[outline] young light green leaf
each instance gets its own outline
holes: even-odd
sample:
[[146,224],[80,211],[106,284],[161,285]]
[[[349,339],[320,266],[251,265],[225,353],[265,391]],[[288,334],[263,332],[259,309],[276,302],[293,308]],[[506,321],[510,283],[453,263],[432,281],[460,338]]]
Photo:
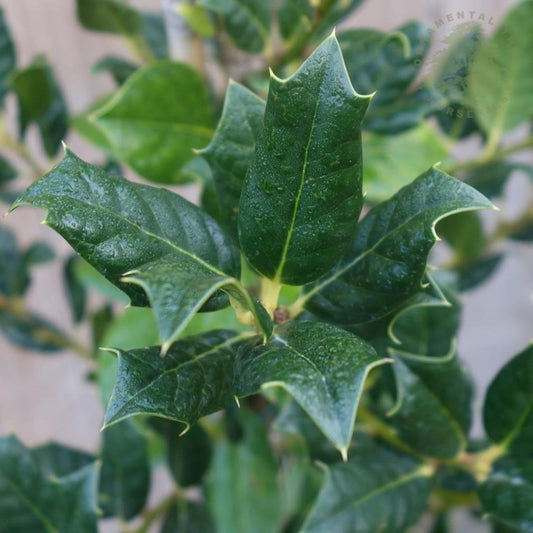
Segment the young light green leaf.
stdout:
[[110,281],[124,290],[131,297],[133,305],[146,304],[146,297],[141,289],[130,284],[119,284],[119,280],[127,272],[156,259],[169,258],[196,262],[217,275],[239,277],[240,259],[237,251],[216,222],[194,205],[170,191],[132,183],[118,176],[109,175],[99,167],[87,164],[68,150],[61,163],[22,194],[13,206],[30,205],[47,209],[46,223],[64,237],[76,251]]
[[128,351],[116,350],[119,359],[117,381],[105,417],[105,427],[134,415],[149,414],[185,423],[190,426],[199,418],[221,409],[229,402],[233,401],[233,366],[236,347],[247,337],[224,330],[216,330],[205,334],[188,337],[177,342],[169,350],[165,358],[159,357],[159,347],[154,347]]
[[281,527],[281,502],[277,468],[277,464],[266,434],[259,421],[248,413],[240,411],[239,418],[243,426],[244,437],[237,443],[219,441],[215,447],[210,476],[207,486],[207,502],[215,523],[217,533],[277,533]]
[[390,199],[374,207],[358,225],[347,251],[339,263],[326,277],[309,287],[299,303],[319,317],[342,324],[358,324],[376,320],[398,309],[414,295],[420,291],[429,251],[437,239],[434,228],[437,221],[451,214],[470,210],[495,208],[488,200],[472,188],[434,168],[430,168],[410,184],[404,187]]
[[528,532],[533,531],[533,460],[525,457],[519,458],[505,456],[496,462],[491,473],[488,478],[479,488],[479,495],[483,510],[486,515],[511,528],[517,528],[517,532]]
[[413,180],[413,176],[419,175],[437,161],[441,161],[447,157],[448,151],[444,138],[429,124],[424,123],[405,132],[394,135],[381,135],[369,132],[363,135],[363,148],[364,156],[363,181],[367,190],[367,199],[373,202],[382,201],[387,199]]
[[[35,122],[38,126],[43,146],[47,155],[51,158],[55,156],[67,132],[68,124],[68,115],[65,101],[52,69],[44,56],[39,56],[26,68],[12,72],[8,80],[9,86],[17,96],[19,111],[19,135],[23,138],[30,123]],[[35,91],[35,87],[39,87],[39,91]]]
[[270,35],[270,23],[273,0],[199,0],[198,5],[220,14],[227,32],[234,44],[240,49],[249,53],[261,53],[269,41]]
[[265,102],[238,83],[230,81],[227,91],[221,118],[212,140],[206,148],[199,152],[208,162],[212,170],[215,189],[217,198],[220,205],[221,223],[237,237],[237,216],[242,187],[247,172],[250,165],[258,138],[262,129],[265,106]]
[[445,363],[428,363],[404,362],[399,358],[395,358],[394,368],[399,398],[399,407],[387,421],[395,428],[399,438],[421,454],[442,459],[451,459],[465,449],[467,432],[470,426],[473,389],[471,378],[457,358]]
[[240,242],[245,255],[255,269],[265,276],[286,284],[300,285],[315,280],[329,270],[341,256],[356,225],[362,205],[361,122],[371,97],[358,96],[348,78],[338,43],[334,35],[321,44],[294,75],[284,81],[272,76],[265,114],[263,132],[257,144],[255,156],[243,186],[238,218]]
[[483,409],[484,426],[490,439],[497,444],[515,454],[526,454],[531,452],[531,443],[533,439],[533,345],[531,345],[522,352],[516,356],[503,367],[488,388]]
[[530,52],[533,47],[533,33],[531,29],[531,20],[533,16],[533,2],[526,0],[514,5],[490,38],[481,45],[470,68],[467,87],[467,99],[476,112],[476,119],[489,135],[491,143],[498,142],[502,134],[533,117],[533,103],[530,97],[533,87],[533,57]]
[[46,461],[42,468],[39,461],[42,457],[42,450],[34,456],[32,451],[27,449],[13,436],[0,438],[0,530],[11,533],[27,533],[31,531],[97,533],[97,513],[96,496],[97,468],[95,462],[63,476],[64,472],[50,472],[50,462]]
[[146,437],[139,432],[131,420],[125,420],[103,431],[103,447],[101,453],[102,462],[99,491],[99,505],[104,517],[116,516],[124,520],[129,520],[141,512],[146,503],[150,485],[150,472]]
[[216,31],[215,25],[204,8],[200,5],[185,3],[180,3],[175,6],[175,8],[178,14],[184,19],[191,30],[195,33],[205,38],[211,38],[215,37]]
[[350,459],[348,463],[335,465],[326,469],[327,477],[314,508],[302,529],[302,533],[321,533],[327,531],[338,533],[375,533],[379,531],[390,533],[404,533],[409,527],[418,521],[427,504],[431,486],[430,481],[431,470],[409,457],[400,455],[384,449],[362,452]]
[[379,357],[371,346],[356,336],[325,322],[287,322],[278,327],[269,342],[257,346],[245,345],[239,350],[235,370],[235,387],[237,396],[246,396],[271,387],[280,387],[288,391],[345,458],[352,436],[357,409],[365,381],[370,371],[375,367],[391,361]]
[[90,118],[106,136],[113,152],[119,159],[124,161],[143,177],[152,181],[167,183],[179,183],[181,168],[194,157],[193,149],[205,146],[212,136],[212,127],[210,105],[205,85],[198,73],[188,65],[167,60],[161,60],[139,70],[132,75],[109,102],[94,112]]
[[129,35],[136,34],[141,31],[141,18],[139,13],[122,0],[77,0],[77,12],[80,23],[87,29],[97,31]]
[[226,293],[239,315],[249,315],[248,322],[255,323],[259,326],[266,341],[272,331],[273,325],[268,313],[258,301],[234,278],[216,273],[196,261],[186,260],[162,259],[142,266],[125,274],[121,281],[140,286],[145,291],[156,314],[162,347],[162,353],[165,354],[173,342],[177,339],[193,317],[210,298],[216,297],[218,290]]
[[16,65],[16,54],[14,45],[4,14],[4,10],[0,6],[0,106],[3,106],[4,99],[9,89],[7,83],[7,79],[9,75],[14,69]]

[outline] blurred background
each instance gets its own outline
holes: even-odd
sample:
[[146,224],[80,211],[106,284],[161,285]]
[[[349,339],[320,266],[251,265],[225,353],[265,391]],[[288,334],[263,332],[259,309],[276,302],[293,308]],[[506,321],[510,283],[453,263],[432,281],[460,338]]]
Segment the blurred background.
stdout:
[[[95,388],[84,380],[88,368],[81,359],[67,351],[47,356],[18,349],[0,336],[0,435],[15,432],[28,447],[53,439],[91,452],[98,445],[103,413]],[[111,54],[132,57],[127,45],[117,36],[85,31],[77,21],[74,0],[1,0],[1,4],[16,44],[19,65],[26,66],[36,54],[43,53],[49,58],[61,85],[71,114],[81,113],[99,96],[110,92],[115,86],[107,73],[91,73],[92,66],[103,56]],[[463,295],[464,317],[458,343],[459,353],[465,360],[476,378],[478,403],[481,399],[484,389],[504,362],[521,350],[531,340],[533,319],[533,249],[515,243],[503,265],[489,282]],[[460,10],[484,15],[483,29],[488,34],[514,2],[510,0],[409,0],[398,2],[387,0],[368,0],[341,26],[346,27],[368,27],[391,31],[410,19],[424,22],[444,38],[448,27],[452,29],[454,22],[445,22],[445,26],[438,26],[437,21]],[[28,306],[58,324],[70,328],[70,317],[64,293],[60,261],[54,261],[34,270],[34,278],[28,296]],[[1,224],[14,229],[23,247],[36,240],[49,242],[61,257],[66,257],[71,249],[54,232],[40,224],[44,214],[34,209],[22,209],[1,219]],[[498,203],[507,217],[518,213],[530,199],[530,186],[525,177],[518,175],[508,182],[505,197]],[[83,159],[91,161],[99,157],[98,151],[73,132],[65,141]],[[42,155],[36,131],[30,131],[28,143],[45,171],[50,165]],[[175,34],[173,52],[176,58],[185,59],[188,53],[186,43]],[[144,10],[161,10],[160,0],[133,0],[131,4]],[[16,133],[14,100],[9,95],[7,103],[8,127]],[[466,159],[478,148],[475,140],[462,144],[457,157]],[[195,199],[196,193],[194,185],[179,189],[187,198]],[[82,342],[87,343],[89,332],[82,327],[73,334]],[[486,214],[487,224],[494,224],[499,214],[492,212]],[[532,163],[530,155],[516,155],[516,160]],[[480,431],[479,416],[473,431]]]

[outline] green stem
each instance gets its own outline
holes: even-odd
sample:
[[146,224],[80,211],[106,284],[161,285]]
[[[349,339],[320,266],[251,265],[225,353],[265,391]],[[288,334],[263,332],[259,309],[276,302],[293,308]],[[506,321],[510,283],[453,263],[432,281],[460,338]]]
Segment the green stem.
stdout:
[[497,150],[490,150],[492,151],[485,150],[482,155],[472,159],[457,163],[448,167],[447,171],[450,175],[460,170],[467,170],[492,163],[498,162],[506,156],[513,153],[533,147],[533,135],[522,141]]
[[131,533],[148,533],[152,524],[172,506],[176,502],[183,497],[183,492],[177,489],[155,507],[147,510],[142,514],[143,521],[142,525],[137,529]]

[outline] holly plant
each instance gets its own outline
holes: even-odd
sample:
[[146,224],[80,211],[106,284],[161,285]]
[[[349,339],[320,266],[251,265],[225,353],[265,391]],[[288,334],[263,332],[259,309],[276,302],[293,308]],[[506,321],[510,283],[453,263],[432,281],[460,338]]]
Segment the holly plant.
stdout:
[[[455,508],[461,508],[499,533],[533,531],[533,349],[531,345],[509,360],[489,385],[482,407],[484,438],[471,438],[474,380],[456,349],[463,293],[488,280],[504,259],[509,240],[528,242],[533,234],[532,208],[510,221],[495,212],[509,177],[515,172],[533,176],[533,167],[510,156],[533,146],[529,133],[511,146],[504,134],[518,126],[528,131],[533,113],[533,0],[518,2],[489,37],[473,22],[427,76],[422,66],[430,48],[431,33],[424,24],[410,21],[391,33],[368,29],[331,30],[361,2],[337,0],[240,0],[181,2],[171,14],[188,22],[192,46],[231,75],[222,99],[206,62],[180,63],[168,58],[162,17],[137,11],[122,0],[77,0],[79,20],[86,29],[122,35],[132,47],[138,62],[106,56],[95,70],[111,72],[119,88],[93,104],[87,112],[68,119],[65,102],[50,65],[40,56],[24,69],[17,67],[8,28],[2,18],[2,94],[14,94],[19,104],[19,140],[5,132],[6,146],[25,164],[25,177],[42,173],[23,141],[28,124],[36,124],[53,168],[12,198],[11,211],[27,205],[45,211],[44,223],[68,241],[75,254],[64,259],[64,273],[75,322],[91,321],[95,346],[85,346],[25,307],[24,294],[30,282],[30,267],[54,256],[43,243],[20,251],[11,230],[2,229],[0,272],[0,328],[13,343],[51,353],[67,348],[86,357],[106,410],[100,451],[80,451],[53,442],[29,450],[14,435],[0,439],[0,532],[96,533],[98,523],[115,516],[117,532],[340,533],[454,532]],[[72,126],[107,155],[106,163],[92,164],[60,142]],[[163,465],[171,472],[174,488],[161,502],[147,506],[151,469]],[[477,138],[484,148],[472,160],[455,160],[451,148],[469,137]],[[193,181],[201,185],[200,201],[192,204],[171,186]],[[91,310],[86,293],[96,288],[106,295],[99,307]],[[6,158],[2,163],[4,182],[17,173]],[[146,181],[123,177],[125,165]],[[441,256],[431,253],[441,235]]]

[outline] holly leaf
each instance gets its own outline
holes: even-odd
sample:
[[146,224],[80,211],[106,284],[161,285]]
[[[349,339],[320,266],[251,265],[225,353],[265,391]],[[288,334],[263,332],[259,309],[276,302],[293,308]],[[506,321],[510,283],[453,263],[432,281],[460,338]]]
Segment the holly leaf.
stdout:
[[82,321],[85,315],[87,304],[87,291],[85,286],[80,281],[76,275],[76,265],[80,260],[78,256],[72,254],[65,262],[63,268],[63,276],[67,297],[69,303],[73,321],[77,324]]
[[268,388],[279,387],[288,391],[345,458],[352,436],[357,409],[365,381],[370,371],[375,367],[391,361],[379,357],[371,346],[356,336],[329,324],[303,321],[291,322],[278,326],[269,342],[257,346],[245,345],[239,350],[235,370],[235,389],[238,397],[246,396]]
[[97,533],[96,485],[97,479],[97,465],[93,463],[71,472],[65,472],[63,467],[57,471],[51,471],[56,459],[49,460],[45,455],[46,451],[42,448],[36,453],[26,448],[13,436],[0,438],[0,530],[12,533],[26,533],[30,531],[75,531],[81,533]]
[[528,0],[515,4],[491,36],[481,44],[470,69],[467,88],[467,101],[476,112],[476,118],[493,142],[497,142],[503,133],[512,129],[533,116],[533,105],[530,95],[533,90],[533,58],[530,52],[533,46],[533,36],[530,23],[533,13],[533,3]]
[[278,476],[278,467],[266,434],[259,421],[246,412],[239,413],[243,428],[243,437],[236,443],[218,441],[214,451],[210,475],[206,488],[208,508],[210,510],[218,533],[275,533],[280,531],[282,506]]
[[409,457],[380,448],[370,451],[364,451],[352,457],[349,462],[324,468],[326,472],[326,479],[313,510],[302,529],[302,533],[316,533],[326,531],[334,531],[338,533],[375,533],[379,531],[390,533],[402,533],[416,523],[426,508],[431,486],[430,479],[431,469]]
[[133,305],[146,305],[146,298],[142,290],[129,284],[118,284],[125,273],[154,260],[163,258],[190,261],[200,264],[216,275],[239,277],[240,261],[238,252],[216,222],[191,203],[170,191],[132,183],[119,176],[109,175],[99,167],[87,164],[67,149],[65,157],[61,163],[22,194],[13,206],[30,205],[49,210],[44,222],[63,236],[77,252],[110,281],[121,288],[130,296]]
[[486,481],[481,484],[478,491],[484,514],[506,526],[516,528],[520,531],[533,531],[533,460],[525,457],[519,458],[508,456],[504,456],[493,465],[493,470]]
[[161,60],[136,71],[121,87],[110,101],[92,113],[90,119],[106,137],[113,153],[119,160],[124,161],[143,177],[151,181],[163,183],[180,183],[180,169],[194,157],[193,149],[205,146],[212,136],[212,123],[210,105],[205,84],[197,72],[187,65],[166,60]]
[[455,457],[466,448],[466,436],[470,426],[473,392],[473,387],[471,378],[457,358],[443,363],[418,363],[413,361],[405,362],[396,357],[393,366],[399,396],[398,403],[393,415],[388,418],[387,422],[394,426],[399,438],[421,454],[442,459],[450,459]]
[[531,444],[533,437],[533,345],[529,347],[509,361],[500,371],[491,383],[486,394],[483,410],[483,420],[486,431],[491,440],[503,448],[514,454],[527,454],[531,452]]
[[198,5],[219,14],[223,21],[226,32],[230,38],[237,47],[245,52],[252,53],[261,53],[270,39],[270,24],[273,0],[199,0]]
[[0,8],[0,105],[3,106],[4,99],[9,89],[7,81],[9,74],[15,69],[16,63],[16,52],[10,31],[5,18],[3,8]]
[[209,145],[199,152],[208,162],[212,171],[216,197],[220,205],[220,215],[221,223],[237,237],[237,216],[242,187],[244,180],[252,159],[258,138],[262,129],[265,106],[265,102],[244,87],[230,80],[227,91],[221,118],[214,135]]
[[315,280],[329,270],[341,256],[356,225],[363,201],[362,189],[361,146],[360,128],[362,119],[370,98],[357,95],[349,82],[337,39],[333,35],[324,41],[290,78],[282,80],[272,75],[265,113],[263,133],[258,141],[254,158],[243,185],[238,218],[239,233],[242,249],[253,267],[266,277],[285,284],[300,285]]
[[156,315],[162,345],[161,350],[164,355],[175,340],[179,337],[196,312],[221,290],[227,294],[233,306],[240,315],[251,314],[251,320],[255,320],[267,340],[272,331],[273,325],[268,313],[261,304],[234,278],[216,273],[196,261],[182,260],[159,260],[147,264],[125,274],[121,281],[142,287],[146,292]]
[[189,426],[201,417],[221,409],[229,402],[233,400],[233,362],[236,348],[245,337],[226,330],[217,330],[204,334],[188,337],[179,341],[172,346],[164,358],[159,357],[159,347],[153,347],[129,351],[114,350],[118,356],[118,373],[115,387],[106,412],[104,423],[106,427],[133,415],[148,414],[182,422]]
[[[39,130],[42,143],[46,153],[50,158],[54,157],[67,133],[68,125],[68,114],[65,101],[52,69],[44,56],[37,56],[27,68],[13,71],[10,75],[8,80],[9,86],[17,96],[19,112],[19,135],[22,140],[25,135],[29,124],[35,122]],[[39,91],[35,91],[35,87],[39,87]]]
[[138,34],[141,30],[141,18],[139,13],[122,0],[77,0],[77,11],[78,19],[83,27],[90,30],[104,32],[128,35]]
[[99,504],[104,517],[117,516],[124,520],[129,520],[139,514],[145,506],[150,486],[150,473],[147,442],[146,437],[139,432],[130,420],[126,420],[106,429],[103,433],[103,445],[101,453],[102,465],[100,480]]
[[102,58],[93,66],[92,70],[94,73],[107,72],[109,73],[117,85],[120,86],[138,69],[138,66],[120,57],[110,55]]
[[438,238],[434,229],[437,221],[454,213],[471,210],[494,208],[488,200],[472,188],[434,168],[431,168],[388,200],[375,206],[357,226],[345,255],[329,274],[308,288],[299,303],[318,317],[341,324],[359,324],[379,319],[398,309],[414,295],[420,291],[429,252]]

